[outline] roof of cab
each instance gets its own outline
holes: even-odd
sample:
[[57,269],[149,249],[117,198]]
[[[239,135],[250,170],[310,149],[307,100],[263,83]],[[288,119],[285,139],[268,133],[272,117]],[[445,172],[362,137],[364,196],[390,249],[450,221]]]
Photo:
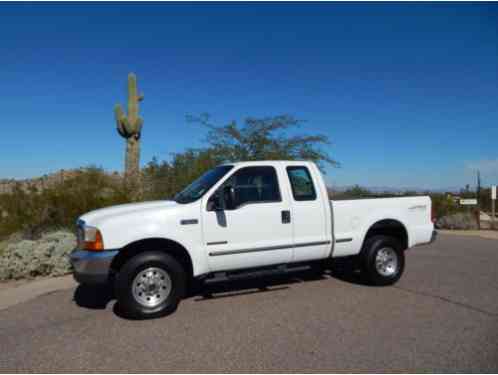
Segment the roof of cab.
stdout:
[[224,163],[221,165],[231,165],[235,166],[250,165],[272,165],[285,164],[289,165],[304,164],[309,164],[314,162],[302,160],[256,160],[254,161],[232,162]]

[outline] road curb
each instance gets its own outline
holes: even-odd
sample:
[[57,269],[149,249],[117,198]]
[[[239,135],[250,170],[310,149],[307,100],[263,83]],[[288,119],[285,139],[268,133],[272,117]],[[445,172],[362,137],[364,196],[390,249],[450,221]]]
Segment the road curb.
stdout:
[[468,236],[477,237],[494,240],[498,240],[498,231],[484,230],[478,231],[480,230],[437,230],[439,234],[449,235],[464,236]]
[[7,286],[0,290],[0,311],[23,302],[28,301],[42,295],[56,291],[70,289],[77,285],[71,274],[63,277],[50,278],[31,281],[24,284],[11,287]]

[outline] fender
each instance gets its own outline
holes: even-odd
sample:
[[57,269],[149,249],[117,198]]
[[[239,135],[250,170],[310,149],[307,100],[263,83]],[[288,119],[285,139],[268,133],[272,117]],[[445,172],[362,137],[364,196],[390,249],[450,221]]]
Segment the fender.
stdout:
[[[383,204],[382,200],[377,201],[371,200],[356,200],[354,201],[343,201],[333,202],[334,212],[334,229],[336,238],[333,255],[335,257],[354,255],[358,254],[361,250],[366,236],[370,228],[376,223],[383,220],[393,220],[398,222],[405,228],[408,238],[407,245],[411,246],[413,241],[412,234],[408,229],[409,218],[404,216],[404,210],[397,207],[390,208]],[[377,205],[384,208],[379,210],[375,209]]]
[[399,223],[404,229],[407,235],[407,247],[411,247],[410,239],[411,237],[409,230],[408,232],[408,227],[404,221],[400,216],[394,215],[389,215],[385,216],[383,215],[381,216],[376,216],[369,219],[368,224],[364,225],[360,231],[359,242],[361,245],[359,249],[361,250],[365,241],[366,236],[369,230],[376,224],[383,221],[394,221]]
[[[192,248],[174,239],[161,237],[150,237],[148,238],[138,239],[135,241],[127,244],[122,248],[121,248],[113,261],[111,268],[119,269],[123,262],[123,259],[128,259],[128,255],[130,251],[134,254],[148,250],[156,250],[170,253],[174,256],[176,255],[178,250],[181,249],[184,254],[189,258],[187,263],[190,266],[191,276],[196,277],[209,272],[208,266],[202,251],[191,251]],[[134,251],[135,248],[139,251]]]
[[202,246],[202,227],[199,203],[194,204],[178,205],[161,208],[156,207],[149,209],[118,214],[89,223],[98,227],[102,234],[105,248],[111,250],[120,250],[136,242],[153,239],[175,242],[186,250],[190,257],[192,263],[194,276],[209,272],[207,256]]

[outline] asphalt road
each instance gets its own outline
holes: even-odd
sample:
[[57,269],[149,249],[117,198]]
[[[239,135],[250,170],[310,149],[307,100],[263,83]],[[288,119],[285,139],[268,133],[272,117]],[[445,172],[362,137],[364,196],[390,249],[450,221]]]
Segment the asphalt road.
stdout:
[[108,292],[102,289],[80,288],[51,293],[0,312],[0,372],[97,372],[114,371],[137,372],[205,372],[322,371],[498,372],[498,241],[471,237],[441,236],[434,245],[412,249],[407,255],[407,269],[401,281],[395,287],[371,287],[362,285],[361,280],[344,265],[340,265],[321,277],[309,273],[290,277],[214,286],[184,301],[174,315],[157,320],[133,321],[120,318]]

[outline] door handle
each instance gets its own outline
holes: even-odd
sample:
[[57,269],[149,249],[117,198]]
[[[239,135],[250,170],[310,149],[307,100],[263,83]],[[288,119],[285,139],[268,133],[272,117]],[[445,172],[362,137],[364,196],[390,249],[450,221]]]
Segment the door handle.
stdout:
[[283,224],[286,224],[291,222],[291,214],[289,210],[285,210],[281,211],[281,220]]

